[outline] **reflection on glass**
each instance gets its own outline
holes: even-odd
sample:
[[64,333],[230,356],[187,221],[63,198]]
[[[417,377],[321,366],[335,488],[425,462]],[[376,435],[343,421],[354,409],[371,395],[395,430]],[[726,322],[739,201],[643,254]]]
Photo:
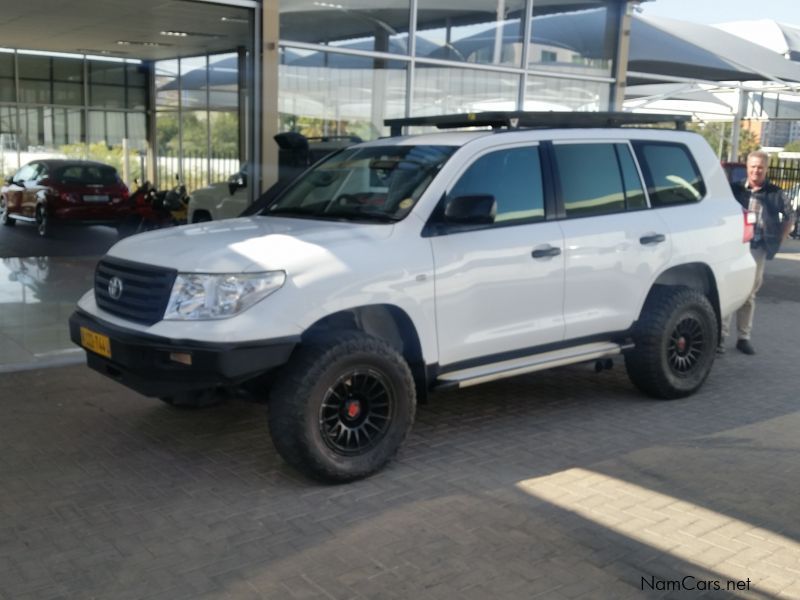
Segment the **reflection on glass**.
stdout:
[[527,82],[524,104],[524,110],[535,111],[607,111],[610,89],[610,83],[535,76],[529,75]]
[[155,71],[156,107],[173,107],[177,108],[179,103],[179,93],[177,80],[179,71],[179,60],[161,60],[155,63]]
[[0,177],[3,178],[11,174],[19,168],[18,151],[18,139],[16,117],[16,108],[11,106],[0,106]]
[[403,117],[405,108],[406,82],[406,64],[401,62],[295,49],[282,49],[279,71],[279,114],[281,131],[297,131],[307,136],[355,135],[363,139],[372,139],[389,133],[383,125],[383,119]]
[[407,0],[376,0],[366,3],[356,0],[337,0],[333,2],[322,2],[304,3],[282,0],[280,10],[280,31],[282,40],[321,44],[356,50],[386,52],[396,54],[408,54],[409,5]]
[[185,58],[180,60],[180,85],[182,90],[181,99],[182,106],[184,110],[189,109],[193,110],[198,109],[207,108],[208,74],[207,58],[204,56],[199,57]]
[[550,70],[562,74],[609,76],[616,43],[613,11],[609,12],[599,1],[587,1],[567,5],[571,10],[564,10],[564,4],[534,3],[534,14],[531,25],[531,44],[529,53],[528,68],[540,70]]
[[220,110],[237,110],[239,102],[239,56],[235,54],[222,54],[210,57],[208,69],[209,103],[209,108]]
[[416,56],[464,62],[505,65],[520,67],[522,60],[522,18],[525,6],[524,0],[480,0],[470,3],[469,10],[455,4],[453,8],[445,9],[439,0],[420,0],[418,4]]
[[516,110],[520,76],[514,74],[498,73],[480,70],[426,66],[420,64],[416,72],[416,86],[411,114],[421,116],[482,111],[507,110]]

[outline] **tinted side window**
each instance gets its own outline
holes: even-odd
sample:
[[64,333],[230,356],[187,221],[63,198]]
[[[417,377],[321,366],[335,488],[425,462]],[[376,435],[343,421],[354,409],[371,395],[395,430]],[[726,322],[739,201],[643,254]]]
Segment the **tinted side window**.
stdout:
[[494,195],[497,207],[495,223],[503,223],[525,220],[544,220],[544,198],[539,151],[537,147],[526,147],[501,150],[482,156],[471,165],[451,190],[449,197],[481,195]]
[[554,150],[562,196],[567,217],[579,217],[625,211],[625,190],[614,144],[598,143],[584,143],[580,144],[556,144]]
[[697,202],[706,194],[706,188],[698,169],[687,148],[681,144],[652,142],[635,142],[634,147],[645,177],[652,206],[657,207]]

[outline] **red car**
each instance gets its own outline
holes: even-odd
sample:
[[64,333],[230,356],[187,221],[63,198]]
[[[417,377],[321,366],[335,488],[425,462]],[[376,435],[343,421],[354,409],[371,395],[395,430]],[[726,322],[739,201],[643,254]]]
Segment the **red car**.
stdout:
[[113,167],[98,162],[71,160],[40,160],[29,163],[8,179],[0,190],[0,221],[3,225],[12,226],[18,221],[36,224],[39,235],[46,236],[51,232],[54,224],[103,225],[121,226],[131,214],[131,207],[128,201],[129,191]]

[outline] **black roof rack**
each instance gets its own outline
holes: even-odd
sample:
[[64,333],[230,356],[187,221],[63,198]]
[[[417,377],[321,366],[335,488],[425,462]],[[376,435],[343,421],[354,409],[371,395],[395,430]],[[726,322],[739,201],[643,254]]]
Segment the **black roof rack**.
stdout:
[[685,123],[691,119],[689,115],[620,112],[542,112],[518,111],[489,111],[483,112],[434,116],[388,119],[383,123],[390,128],[392,137],[402,135],[402,126],[434,126],[440,129],[449,129],[473,127],[511,128],[596,128],[619,127],[625,125],[648,125],[666,123],[673,123],[676,129],[685,129]]

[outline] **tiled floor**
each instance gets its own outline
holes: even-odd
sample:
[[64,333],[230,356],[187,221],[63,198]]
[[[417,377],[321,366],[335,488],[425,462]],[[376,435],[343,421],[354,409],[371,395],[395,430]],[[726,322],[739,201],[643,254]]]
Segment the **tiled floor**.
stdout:
[[79,297],[91,288],[94,268],[98,257],[42,257],[20,258],[0,258],[0,373],[4,372],[83,362],[83,352],[72,344],[69,338],[67,321]]

